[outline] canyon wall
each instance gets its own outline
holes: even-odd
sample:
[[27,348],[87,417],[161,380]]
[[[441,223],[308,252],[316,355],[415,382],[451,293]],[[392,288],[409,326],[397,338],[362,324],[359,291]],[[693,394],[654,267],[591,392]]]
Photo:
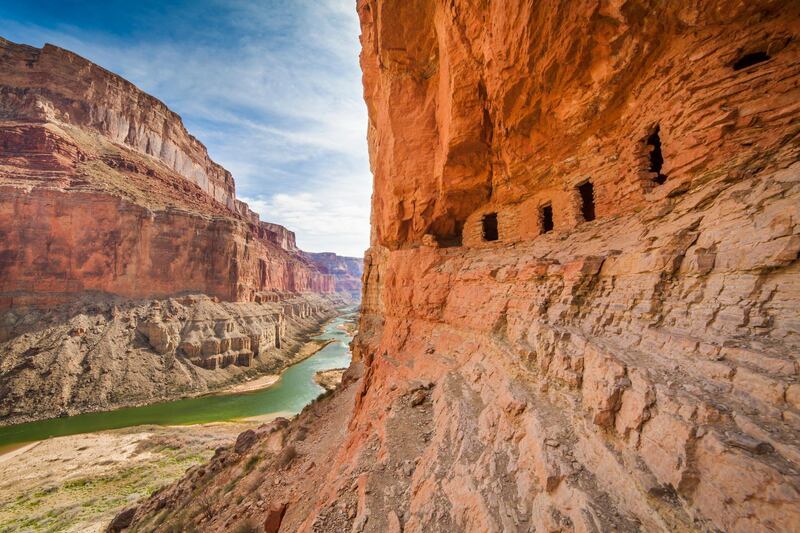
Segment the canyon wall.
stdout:
[[363,266],[364,262],[362,258],[339,256],[333,253],[317,253],[305,252],[304,254],[321,272],[332,275],[334,279],[335,285],[337,291],[350,293],[354,298],[360,298],[362,287]]
[[302,295],[285,294],[279,302],[222,302],[207,296],[195,295],[159,300],[133,300],[122,298],[77,300],[56,307],[13,310],[0,316],[0,426],[30,421],[168,400],[207,393],[265,373],[276,374],[307,356],[301,349],[309,335],[318,332],[320,322],[335,316],[336,312],[329,298],[309,293]]
[[278,225],[260,221],[244,202],[235,199],[233,176],[208,158],[207,149],[184,129],[180,118],[161,102],[137,89],[129,82],[68,51],[49,45],[39,49],[0,40],[0,265],[0,308],[68,302],[88,292],[139,298],[160,298],[179,293],[203,293],[229,301],[255,301],[263,298],[262,293],[275,291],[333,293],[336,285],[332,276],[319,271],[300,254],[291,231]]
[[283,226],[273,223],[261,222],[259,228],[269,240],[283,249],[289,251],[297,251],[296,239],[294,233]]
[[64,122],[95,130],[115,142],[152,157],[198,186],[210,196],[230,209],[234,209],[235,187],[232,175],[209,158],[206,148],[186,131],[180,117],[155,98],[141,91],[130,82],[71,52],[47,43],[42,49],[16,44],[0,38],[0,80],[0,115],[3,119],[45,122]]
[[[152,531],[191,521],[205,531],[228,531],[247,518],[268,531],[362,532],[545,531],[796,531],[800,520],[800,387],[797,376],[800,334],[800,3],[774,0],[655,2],[497,0],[359,0],[365,97],[369,113],[369,149],[374,178],[371,249],[366,253],[361,320],[352,364],[338,393],[310,407],[296,421],[262,427],[244,444],[221,450],[208,465],[121,515],[110,530]],[[215,498],[221,487],[233,487],[223,502]]]
[[364,90],[370,112],[370,153],[375,175],[372,248],[368,254],[363,316],[357,344],[370,372],[352,425],[365,433],[391,424],[373,418],[392,385],[416,379],[432,381],[434,429],[408,492],[407,530],[509,531],[534,529],[790,531],[800,523],[800,412],[798,375],[800,260],[800,141],[800,4],[781,2],[429,2],[402,3],[362,0]]
[[336,291],[335,275],[320,271],[296,246],[294,233],[279,225],[266,222],[235,196],[233,176],[210,159],[204,146],[187,132],[178,115],[125,80],[72,53],[49,44],[39,49],[0,39],[0,425],[163,400],[207,392],[264,372],[277,373],[297,360],[303,337],[315,333],[321,322],[335,315],[335,308],[350,304],[353,297]]

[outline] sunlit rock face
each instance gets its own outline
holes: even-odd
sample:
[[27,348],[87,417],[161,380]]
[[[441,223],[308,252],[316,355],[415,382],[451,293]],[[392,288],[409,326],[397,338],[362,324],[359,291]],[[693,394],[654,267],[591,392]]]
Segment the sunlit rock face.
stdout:
[[184,292],[203,293],[230,301],[255,301],[272,291],[330,293],[335,289],[333,277],[320,272],[299,254],[292,232],[279,225],[261,222],[245,203],[235,199],[233,176],[208,158],[206,148],[186,131],[179,116],[127,81],[70,52],[51,45],[39,49],[0,40],[0,255],[0,308],[56,303],[71,300],[89,291],[131,297],[161,297]]
[[[273,531],[435,532],[626,531],[793,531],[800,522],[800,392],[797,355],[800,347],[800,169],[798,135],[800,120],[800,4],[781,1],[594,2],[577,1],[359,0],[363,68],[374,184],[371,249],[366,253],[361,321],[343,391],[314,405],[288,427],[274,428],[247,452],[223,451],[207,467],[216,480],[202,489],[198,471],[138,506],[132,524],[143,531],[171,513],[189,513],[205,531],[225,531],[247,516]],[[222,486],[239,483],[223,502],[202,507]],[[241,474],[249,459],[261,462],[258,475]],[[353,405],[344,430],[340,411]]]
[[279,301],[255,302],[223,302],[207,296],[193,295],[160,300],[100,299],[88,297],[55,307],[15,308],[0,314],[0,389],[0,426],[42,419],[142,404],[211,392],[242,378],[245,373],[277,373],[304,358],[299,348],[319,327],[320,322],[336,314],[329,297],[310,293],[299,295],[285,293]]

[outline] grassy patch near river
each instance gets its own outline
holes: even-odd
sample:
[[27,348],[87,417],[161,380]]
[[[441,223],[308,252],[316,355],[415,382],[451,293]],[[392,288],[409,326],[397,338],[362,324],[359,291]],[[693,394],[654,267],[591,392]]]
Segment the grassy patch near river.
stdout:
[[176,427],[147,426],[49,439],[0,457],[0,532],[7,533],[22,531],[43,532],[101,532],[117,512],[142,497],[149,495],[162,486],[181,477],[189,467],[208,461],[217,446],[230,444],[247,425],[237,423],[217,423],[194,426]]

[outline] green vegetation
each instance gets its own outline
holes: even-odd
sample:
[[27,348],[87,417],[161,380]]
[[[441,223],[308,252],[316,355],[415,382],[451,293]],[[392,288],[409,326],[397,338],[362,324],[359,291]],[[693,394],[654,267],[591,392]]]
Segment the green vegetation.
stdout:
[[212,450],[183,449],[165,446],[157,450],[158,457],[149,462],[139,462],[129,467],[122,467],[112,473],[95,477],[81,477],[68,479],[59,484],[48,486],[20,496],[14,501],[0,502],[0,533],[9,533],[21,531],[46,532],[62,531],[96,517],[102,521],[104,516],[109,521],[114,515],[108,510],[117,510],[140,498],[149,496],[163,484],[178,478],[191,466],[207,461],[212,454]]

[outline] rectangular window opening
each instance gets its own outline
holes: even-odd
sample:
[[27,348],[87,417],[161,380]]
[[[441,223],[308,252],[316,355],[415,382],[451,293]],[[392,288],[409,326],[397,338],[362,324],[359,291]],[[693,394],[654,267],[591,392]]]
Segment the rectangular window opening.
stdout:
[[581,211],[584,221],[591,221],[595,219],[595,205],[593,185],[589,180],[577,187],[580,196],[581,204]]
[[484,216],[482,221],[483,231],[483,237],[484,241],[494,241],[498,240],[499,236],[498,231],[498,222],[496,213],[489,213]]
[[732,66],[733,70],[738,71],[763,62],[767,61],[771,58],[766,51],[758,51],[752,53],[746,54],[742,56],[734,62]]
[[542,234],[550,232],[554,229],[553,213],[552,204],[546,204],[540,208],[541,230]]
[[655,174],[653,180],[655,183],[660,185],[665,183],[668,177],[661,172],[664,161],[661,147],[660,132],[660,128],[657,124],[653,131],[646,140],[649,151],[649,158],[650,162],[649,171]]

